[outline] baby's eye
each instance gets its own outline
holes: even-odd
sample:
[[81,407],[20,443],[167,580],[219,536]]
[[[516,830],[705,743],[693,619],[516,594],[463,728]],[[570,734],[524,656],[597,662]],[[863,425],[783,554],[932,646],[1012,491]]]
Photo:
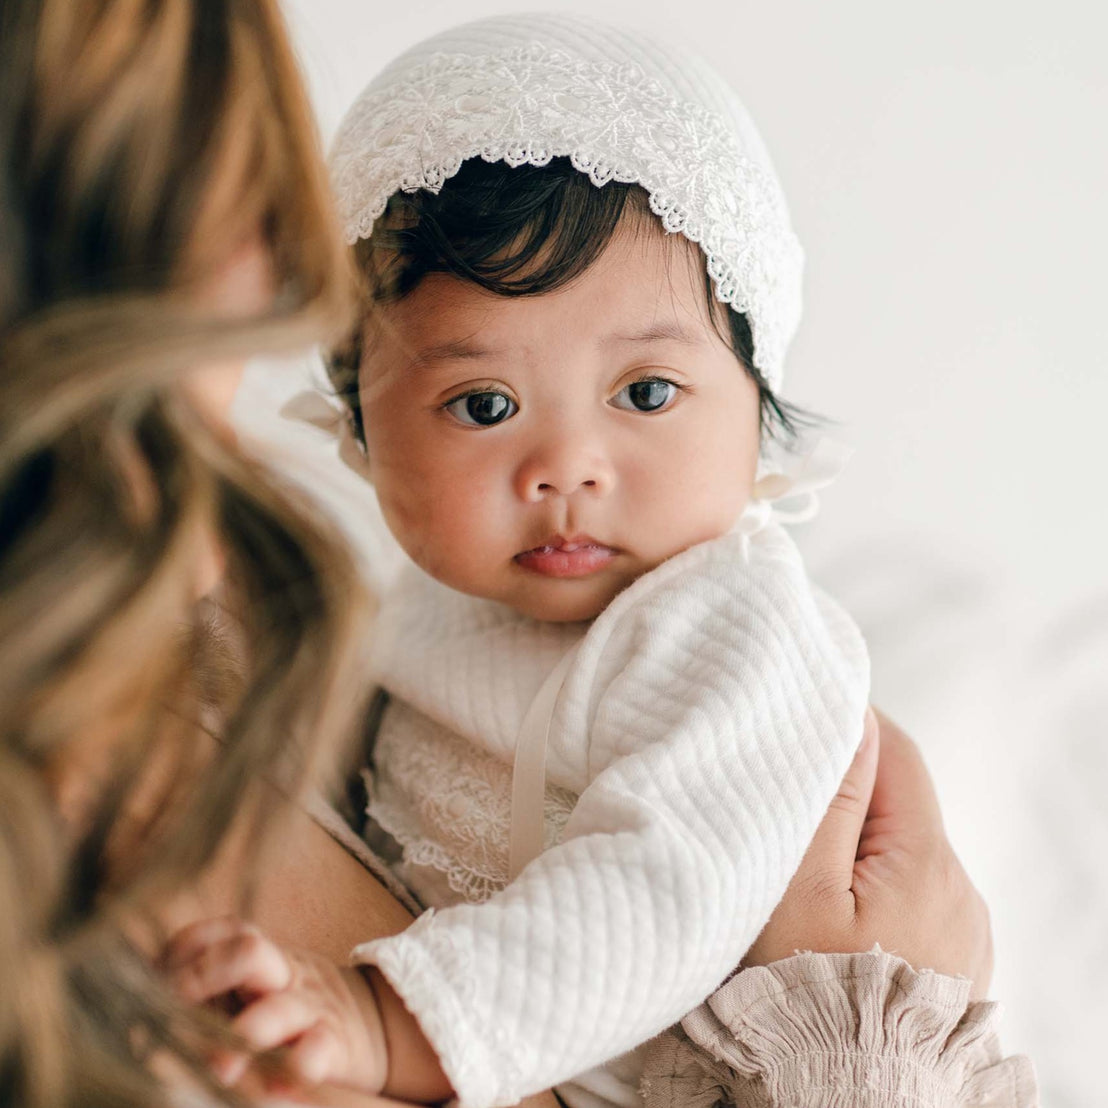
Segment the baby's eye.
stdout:
[[454,418],[465,425],[482,427],[495,425],[508,419],[518,411],[518,405],[503,393],[492,391],[482,391],[464,395],[447,403],[444,407]]
[[610,402],[618,408],[643,412],[654,412],[662,410],[671,405],[678,391],[678,385],[663,378],[652,377],[636,381],[624,387]]

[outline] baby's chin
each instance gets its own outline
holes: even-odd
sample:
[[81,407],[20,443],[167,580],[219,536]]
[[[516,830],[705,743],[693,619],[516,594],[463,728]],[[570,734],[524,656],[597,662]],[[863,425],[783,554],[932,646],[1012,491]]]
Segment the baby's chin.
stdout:
[[456,566],[450,566],[448,572],[436,571],[436,567],[414,558],[417,565],[442,585],[469,596],[502,604],[522,615],[542,622],[561,623],[587,622],[595,619],[632,580],[604,573],[602,579],[574,580],[544,578],[514,565],[503,574],[477,576],[459,573]]
[[601,600],[594,597],[571,597],[567,590],[563,596],[537,597],[526,597],[506,602],[520,614],[539,621],[555,623],[570,623],[592,621],[608,606],[615,594],[606,594]]
[[504,605],[521,615],[541,622],[560,623],[577,623],[594,620],[643,570],[637,560],[621,557],[616,564],[607,564],[595,572],[576,576],[551,575],[528,568],[514,559],[493,564],[462,560],[440,555],[442,551],[410,547],[405,552],[426,573],[443,585],[463,594]]
[[587,622],[595,619],[630,582],[605,574],[602,580],[555,580],[538,577],[529,580],[520,570],[521,578],[511,582],[510,587],[486,598],[503,603],[522,615],[542,622],[559,623]]

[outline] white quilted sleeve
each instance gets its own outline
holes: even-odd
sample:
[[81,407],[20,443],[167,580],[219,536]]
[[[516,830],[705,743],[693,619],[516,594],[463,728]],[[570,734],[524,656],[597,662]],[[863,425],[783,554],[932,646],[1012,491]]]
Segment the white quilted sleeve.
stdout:
[[779,533],[755,544],[747,561],[737,565],[742,541],[731,536],[673,559],[633,586],[600,617],[586,637],[556,725],[588,728],[591,783],[582,794],[560,843],[530,864],[515,882],[486,902],[425,913],[405,934],[359,946],[354,960],[376,963],[419,1020],[465,1108],[506,1105],[579,1074],[647,1040],[700,1003],[738,963],[786,887],[860,740],[868,689],[868,665],[863,644],[851,620],[809,586],[792,543]]

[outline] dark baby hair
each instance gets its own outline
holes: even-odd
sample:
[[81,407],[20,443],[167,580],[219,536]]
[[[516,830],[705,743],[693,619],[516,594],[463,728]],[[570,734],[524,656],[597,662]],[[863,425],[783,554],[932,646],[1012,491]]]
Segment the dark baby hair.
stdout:
[[[652,219],[647,192],[640,185],[611,182],[599,188],[562,156],[541,167],[489,163],[477,158],[467,161],[437,194],[426,191],[393,194],[371,237],[359,241],[354,249],[357,269],[366,284],[367,309],[404,299],[430,274],[447,273],[501,296],[535,296],[561,288],[585,272],[601,256],[626,213]],[[761,425],[766,435],[790,443],[808,421],[804,413],[776,396],[754,362],[754,342],[747,317],[719,303],[705,268],[704,292],[713,322],[759,390]],[[358,374],[362,344],[360,329],[346,344],[332,352],[327,364],[332,383],[351,408],[359,438],[364,436],[358,397]]]

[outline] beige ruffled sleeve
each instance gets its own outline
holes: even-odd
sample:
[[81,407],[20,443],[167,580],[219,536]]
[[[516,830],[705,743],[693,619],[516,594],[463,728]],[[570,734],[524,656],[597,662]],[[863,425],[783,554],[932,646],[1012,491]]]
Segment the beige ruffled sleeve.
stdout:
[[750,1108],[1037,1108],[1038,1098],[1032,1065],[1025,1056],[1002,1058],[996,1034],[997,1004],[969,1001],[969,981],[925,971],[916,973],[903,959],[877,950],[867,954],[805,954],[740,972],[684,1020],[681,1027],[656,1039],[647,1060],[643,1089],[647,1108],[710,1108],[719,1103]]

